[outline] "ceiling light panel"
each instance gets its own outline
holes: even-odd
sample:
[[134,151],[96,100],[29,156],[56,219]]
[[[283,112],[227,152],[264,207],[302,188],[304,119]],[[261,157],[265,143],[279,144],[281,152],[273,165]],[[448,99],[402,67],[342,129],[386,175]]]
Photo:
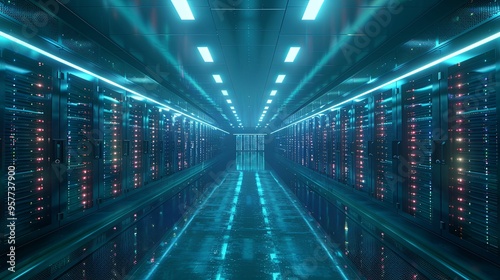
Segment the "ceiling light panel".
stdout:
[[277,94],[277,90],[272,90],[270,94],[270,96],[275,96]]
[[315,20],[318,13],[324,1],[325,0],[309,0],[308,4],[302,18],[302,20]]
[[287,55],[285,59],[285,62],[293,62],[295,59],[300,49],[300,47],[291,47],[289,50]]
[[232,104],[232,103],[231,99],[228,99],[226,100],[228,104]]
[[228,96],[228,91],[226,90],[221,90],[221,91],[224,96]]
[[171,0],[172,3],[178,14],[182,21],[183,20],[193,20],[195,19],[193,15],[190,7],[187,1],[188,0]]
[[222,79],[220,75],[213,75],[213,77],[216,83],[223,83]]
[[267,101],[267,104],[271,104],[272,102],[271,98],[270,100],[269,98]]
[[284,79],[286,76],[287,75],[278,75],[277,80],[276,78],[276,83],[283,83]]
[[213,62],[213,59],[209,50],[208,47],[198,47],[198,51],[199,51],[202,57],[205,62]]

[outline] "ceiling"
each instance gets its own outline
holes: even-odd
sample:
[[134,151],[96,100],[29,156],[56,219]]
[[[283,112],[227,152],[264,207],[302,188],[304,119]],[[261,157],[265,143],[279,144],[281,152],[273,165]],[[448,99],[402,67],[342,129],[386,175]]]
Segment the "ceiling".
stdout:
[[[146,74],[171,88],[176,93],[195,105],[217,121],[220,127],[235,132],[241,130],[240,125],[247,130],[265,126],[277,112],[286,117],[345,79],[346,74],[355,71],[374,58],[375,53],[411,38],[411,30],[428,23],[428,19],[439,17],[442,13],[437,5],[446,1],[362,0],[325,0],[315,20],[301,21],[308,0],[187,0],[196,19],[187,21],[181,20],[170,0],[107,0],[101,1],[73,0],[64,5],[71,13],[97,31],[144,65]],[[208,47],[215,62],[210,63],[204,62],[198,50],[200,46]],[[301,48],[294,62],[283,62],[291,46],[297,46]],[[277,84],[276,79],[279,74],[287,75],[282,84]],[[214,74],[220,75],[224,83],[215,83]],[[260,123],[259,121],[266,105],[270,107]],[[276,96],[270,97],[271,90],[277,90]],[[220,90],[227,90],[229,96],[224,96]],[[268,99],[273,99],[271,104],[266,103]],[[234,106],[235,115],[229,107]],[[231,98],[232,104],[226,102]]]

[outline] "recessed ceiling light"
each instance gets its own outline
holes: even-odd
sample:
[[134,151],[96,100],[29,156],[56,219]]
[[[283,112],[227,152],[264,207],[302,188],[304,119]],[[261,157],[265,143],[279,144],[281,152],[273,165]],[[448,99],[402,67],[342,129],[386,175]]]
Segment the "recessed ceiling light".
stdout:
[[263,113],[266,114],[267,112],[267,110],[264,110]]
[[220,75],[213,75],[213,77],[216,83],[223,83],[222,79]]
[[284,79],[286,76],[287,75],[278,75],[277,80],[276,78],[276,83],[283,83]]
[[205,62],[213,62],[213,59],[208,48],[209,47],[198,47],[198,49],[202,57]]
[[302,18],[302,20],[315,20],[316,17],[324,1],[325,0],[309,0],[308,4]]
[[273,100],[269,99],[267,100],[267,104],[269,104],[273,102],[271,101]]
[[226,100],[228,104],[232,104],[232,101],[229,99]]
[[270,96],[275,96],[277,92],[277,90],[272,90],[270,94]]
[[300,47],[291,47],[285,59],[285,62],[293,62],[295,59],[300,49]]
[[233,110],[236,108],[233,106],[231,106],[230,109]]
[[226,90],[221,90],[221,91],[224,96],[228,96],[228,91]]
[[236,114],[236,111],[235,110],[231,111],[235,114]]
[[267,110],[269,109],[269,106],[265,106],[264,109]]
[[177,12],[181,19],[182,20],[193,20],[195,19],[193,15],[187,0],[171,0],[172,3]]

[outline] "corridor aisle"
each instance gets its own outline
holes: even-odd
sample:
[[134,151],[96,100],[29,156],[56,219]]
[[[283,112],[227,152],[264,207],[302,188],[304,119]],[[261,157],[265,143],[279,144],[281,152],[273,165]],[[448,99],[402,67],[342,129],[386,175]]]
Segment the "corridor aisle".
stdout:
[[[230,172],[208,198],[184,230],[180,229],[173,240],[170,234],[163,244],[154,254],[155,260],[141,264],[132,279],[238,279],[357,279],[357,274],[347,267],[344,260],[334,252],[326,253],[325,249],[333,246],[323,243],[323,239],[313,226],[314,222],[301,208],[299,204],[293,201],[294,197],[277,181],[273,174],[268,171],[252,172],[243,171],[239,172]],[[176,242],[171,246],[171,242]]]

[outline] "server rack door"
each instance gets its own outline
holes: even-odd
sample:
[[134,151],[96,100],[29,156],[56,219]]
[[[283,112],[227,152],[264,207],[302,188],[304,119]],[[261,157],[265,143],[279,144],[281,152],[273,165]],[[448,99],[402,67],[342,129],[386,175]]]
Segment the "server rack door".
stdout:
[[129,162],[128,173],[128,181],[126,187],[130,189],[137,189],[142,187],[144,182],[145,165],[144,158],[144,153],[145,149],[144,144],[144,127],[145,104],[143,101],[132,98],[128,98],[128,104],[129,108],[128,115],[128,128],[131,151],[130,149],[131,159]]
[[311,124],[312,119],[311,121],[310,119],[303,122],[304,124],[305,148],[304,146],[305,152],[305,159],[304,166],[311,168],[312,164],[311,160],[311,150],[313,145],[312,141]]
[[201,125],[201,132],[200,139],[201,137],[200,148],[200,158],[201,162],[204,162],[207,158],[207,154],[206,156],[207,150],[206,148],[207,144],[207,133],[206,135],[207,130],[207,126],[205,125]]
[[258,135],[257,144],[257,150],[259,151],[263,151],[265,150],[265,146],[264,144],[265,140],[265,136],[263,135]]
[[160,163],[161,159],[160,146],[160,109],[152,105],[148,105],[146,118],[147,122],[145,146],[144,148],[145,150],[144,152],[146,160],[146,171],[145,184],[156,181],[160,178]]
[[321,116],[316,116],[314,119],[314,147],[313,151],[314,161],[314,170],[321,173],[320,164],[321,166],[322,145],[321,139],[322,140],[321,134],[322,136],[322,131]]
[[435,184],[433,179],[432,160],[433,128],[439,125],[432,121],[433,112],[432,99],[434,90],[433,87],[433,75],[430,74],[421,78],[409,81],[402,85],[403,113],[402,125],[403,127],[403,138],[402,145],[403,149],[402,160],[407,169],[408,174],[402,174],[404,179],[403,186],[403,211],[416,218],[424,224],[429,225],[434,222],[439,221],[436,211],[439,207],[439,186]]
[[[0,136],[2,181],[4,185],[0,190],[2,197],[2,210],[0,215],[1,221],[15,222],[16,237],[20,238],[32,232],[45,231],[55,226],[53,208],[51,204],[51,197],[56,190],[51,187],[49,174],[58,175],[56,171],[60,164],[55,165],[52,173],[48,162],[49,154],[49,140],[51,136],[51,97],[53,93],[53,71],[51,67],[43,63],[14,53],[3,49],[2,54],[2,70],[0,74],[2,80],[0,91],[0,127],[3,131]],[[2,226],[2,238],[9,236],[9,227]],[[8,206],[14,206],[15,210],[9,209]],[[18,219],[13,221],[12,217]]]
[[370,184],[371,177],[368,156],[368,144],[370,139],[369,122],[369,99],[365,99],[354,104],[354,118],[355,124],[353,129],[354,133],[354,177],[354,187],[358,190],[366,192],[370,195],[372,191]]
[[353,164],[353,155],[354,151],[353,146],[354,141],[353,140],[352,111],[351,106],[339,109],[340,117],[340,166],[339,181],[349,186],[353,186],[354,181]]
[[329,129],[330,125],[329,120],[329,116],[327,115],[322,115],[321,118],[321,136],[320,134],[321,140],[321,154],[320,173],[323,174],[328,175],[328,171],[329,153],[329,147],[328,143],[329,139]]
[[201,162],[200,158],[201,150],[201,140],[200,142],[201,136],[201,124],[197,122],[195,124],[195,151],[194,164],[197,164]]
[[287,158],[291,160],[292,162],[294,159],[294,150],[295,148],[293,143],[294,139],[293,140],[294,130],[294,126],[289,126],[291,127],[288,127],[285,141]]
[[102,180],[100,185],[99,198],[102,200],[119,197],[122,193],[123,183],[123,148],[122,144],[123,136],[124,109],[123,106],[125,98],[123,94],[104,87],[102,87],[102,92],[103,122],[102,126],[103,130],[103,139],[102,168],[102,172],[99,176]]
[[186,130],[185,134],[186,140],[186,164],[187,168],[193,166],[194,156],[194,121],[187,119],[186,120]]
[[299,163],[300,145],[300,143],[298,131],[298,124],[294,124],[296,125],[293,125],[293,143],[294,155],[293,160],[295,163]]
[[339,173],[340,149],[339,136],[340,132],[338,128],[339,126],[339,119],[338,115],[340,110],[336,110],[330,113],[330,150],[330,177],[336,180],[339,180]]
[[374,94],[375,105],[374,106],[374,121],[375,139],[374,143],[375,171],[375,177],[374,175],[375,185],[374,190],[376,199],[389,204],[394,204],[397,200],[396,194],[397,188],[397,175],[395,175],[393,168],[392,141],[395,134],[393,120],[393,109],[395,105],[393,98],[393,90],[392,89]]
[[451,152],[448,156],[445,149],[441,154],[441,160],[449,161],[446,176],[448,180],[448,229],[449,233],[459,238],[460,242],[473,244],[482,249],[484,253],[492,254],[497,262],[499,253],[499,237],[498,202],[499,191],[498,184],[498,150],[499,144],[498,121],[498,94],[496,59],[495,51],[491,51],[451,66],[448,70],[448,129]]
[[171,114],[167,112],[161,112],[161,120],[160,125],[162,133],[161,132],[162,150],[163,150],[162,155],[163,159],[162,160],[163,164],[161,164],[162,169],[161,172],[162,176],[167,176],[173,173],[174,151],[174,146],[172,126],[172,121]]
[[174,130],[175,152],[175,170],[178,171],[183,170],[184,165],[183,164],[184,160],[183,145],[184,136],[183,138],[183,117],[178,116],[174,118]]
[[183,134],[183,169],[186,169],[190,167],[190,162],[191,156],[190,151],[191,153],[191,124],[190,126],[191,121],[189,119],[185,118],[184,117],[184,121],[183,125],[184,129]]
[[306,125],[306,121],[302,121],[304,122],[301,122],[299,127],[300,127],[299,133],[301,140],[301,146],[300,163],[302,166],[306,166],[307,162],[307,136]]
[[80,215],[86,210],[91,209],[94,205],[94,198],[98,193],[97,174],[96,169],[98,148],[95,135],[97,118],[95,117],[96,97],[96,86],[94,82],[84,79],[72,74],[67,74],[66,104],[62,104],[66,114],[62,119],[64,129],[61,130],[67,139],[67,152],[66,157],[67,167],[66,180],[62,183],[63,191],[61,197],[62,212],[66,216]]

